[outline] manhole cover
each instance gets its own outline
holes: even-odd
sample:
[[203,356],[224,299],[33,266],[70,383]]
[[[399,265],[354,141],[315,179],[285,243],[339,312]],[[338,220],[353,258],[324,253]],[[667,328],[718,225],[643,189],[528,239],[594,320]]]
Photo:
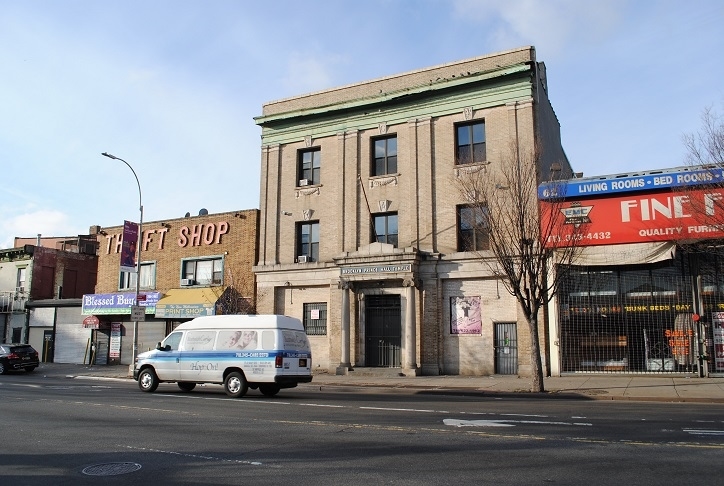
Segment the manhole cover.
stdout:
[[110,476],[124,474],[134,472],[142,468],[141,464],[130,462],[121,462],[117,463],[99,464],[87,467],[82,470],[82,473],[91,476]]

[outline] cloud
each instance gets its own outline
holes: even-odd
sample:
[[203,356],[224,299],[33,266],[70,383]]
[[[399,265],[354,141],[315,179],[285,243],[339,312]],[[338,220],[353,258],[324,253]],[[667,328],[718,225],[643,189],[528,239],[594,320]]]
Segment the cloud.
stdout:
[[286,74],[282,80],[282,84],[286,91],[297,94],[313,92],[332,87],[334,83],[335,76],[331,73],[339,69],[337,65],[342,63],[342,59],[338,56],[328,55],[311,54],[299,52],[293,52],[288,55]]
[[543,2],[535,0],[456,0],[454,4],[454,12],[457,17],[476,23],[481,23],[491,29],[489,36],[499,50],[530,43],[545,50],[547,58],[557,57],[563,54],[567,47],[581,43],[594,42],[609,34],[617,24],[623,12],[626,0],[614,0],[603,2],[588,2],[577,0],[550,0]]
[[0,241],[0,248],[12,248],[14,245],[13,237],[23,237],[25,238],[34,237],[39,233],[45,236],[73,236],[87,232],[87,228],[84,230],[78,229],[77,233],[67,234],[69,228],[73,226],[68,215],[60,211],[49,209],[41,209],[17,214],[4,218],[0,224],[0,234],[8,235],[5,241]]

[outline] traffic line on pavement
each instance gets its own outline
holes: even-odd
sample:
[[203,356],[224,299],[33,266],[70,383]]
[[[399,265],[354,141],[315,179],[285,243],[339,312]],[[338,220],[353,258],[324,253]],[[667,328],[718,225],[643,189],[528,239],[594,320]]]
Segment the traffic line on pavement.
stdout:
[[692,435],[716,436],[724,436],[724,430],[717,430],[695,429],[683,429],[683,431]]
[[470,420],[448,419],[444,419],[443,422],[446,425],[458,427],[512,427],[521,424],[550,425],[573,426],[578,426],[591,427],[592,423],[568,422],[535,420],[517,420],[509,419],[487,420]]

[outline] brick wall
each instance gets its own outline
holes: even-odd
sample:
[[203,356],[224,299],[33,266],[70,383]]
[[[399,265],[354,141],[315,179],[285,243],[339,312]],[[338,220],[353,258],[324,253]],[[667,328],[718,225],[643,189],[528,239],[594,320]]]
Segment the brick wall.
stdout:
[[[233,278],[235,287],[246,297],[253,296],[255,291],[254,277],[251,269],[257,260],[258,210],[253,209],[159,221],[143,222],[144,242],[141,254],[141,262],[156,262],[156,290],[163,292],[180,286],[182,259],[210,256],[222,256],[224,260],[224,286],[230,285],[229,279]],[[98,279],[94,293],[109,293],[118,291],[120,256],[120,243],[122,239],[123,225],[101,228],[99,237]],[[199,237],[194,238],[195,230]]]

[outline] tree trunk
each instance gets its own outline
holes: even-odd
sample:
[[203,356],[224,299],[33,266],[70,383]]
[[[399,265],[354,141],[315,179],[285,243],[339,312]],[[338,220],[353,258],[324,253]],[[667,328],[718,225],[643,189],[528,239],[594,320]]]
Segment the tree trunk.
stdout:
[[540,350],[540,346],[537,317],[537,313],[535,313],[531,316],[528,316],[528,322],[530,331],[531,347],[530,360],[531,358],[531,376],[532,380],[531,385],[531,392],[536,393],[541,393],[545,391],[544,387],[542,363]]

